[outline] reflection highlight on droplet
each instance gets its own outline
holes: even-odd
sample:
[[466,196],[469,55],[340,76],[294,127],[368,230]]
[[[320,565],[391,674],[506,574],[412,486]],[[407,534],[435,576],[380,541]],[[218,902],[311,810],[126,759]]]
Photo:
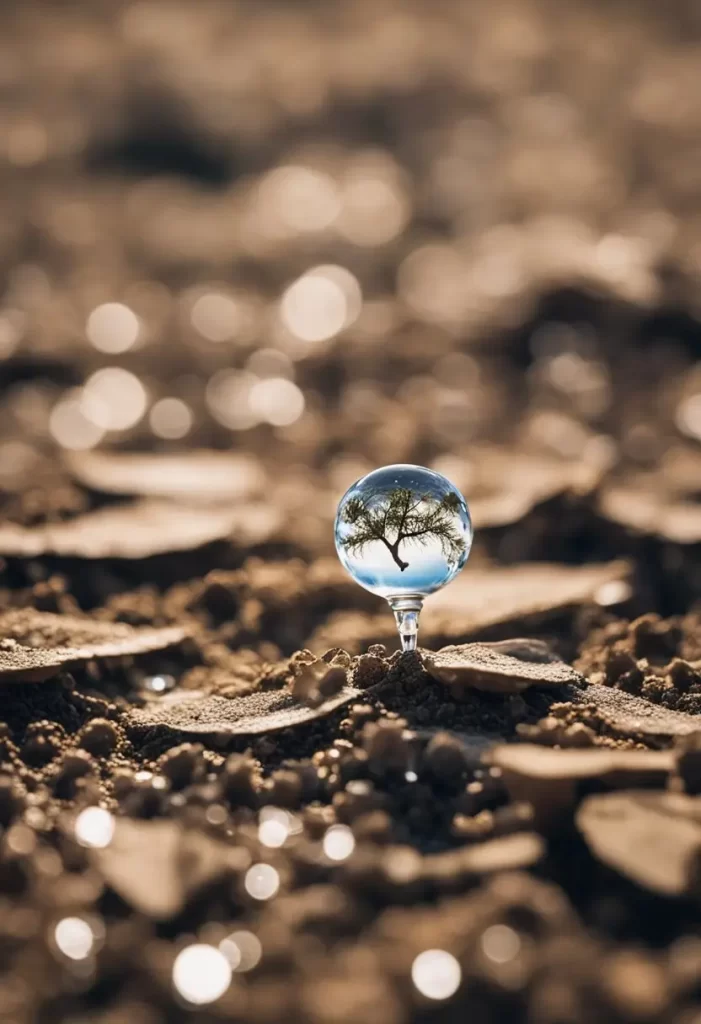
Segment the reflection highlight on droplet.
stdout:
[[79,961],[88,958],[93,950],[95,940],[92,929],[87,921],[78,917],[67,917],[58,922],[54,931],[54,937],[57,947],[63,955],[72,960]]
[[89,404],[85,406],[85,414],[97,426],[105,430],[117,431],[131,428],[142,418],[147,408],[148,398],[144,385],[134,374],[120,367],[105,367],[92,374],[85,383],[84,392],[86,400]]
[[355,848],[355,839],[351,830],[347,825],[333,825],[326,832],[323,839],[323,849],[325,854],[330,860],[337,861],[342,861],[348,858],[353,852]]
[[283,295],[280,307],[281,319],[286,328],[300,340],[308,342],[319,342],[330,339],[353,323],[359,315],[362,305],[362,294],[357,279],[345,268],[334,265],[321,265],[309,271],[290,285]]
[[329,175],[321,171],[301,165],[288,165],[275,168],[262,179],[258,188],[258,203],[263,214],[270,223],[270,233],[310,233],[324,230],[334,223],[340,209],[340,201],[336,184]]
[[251,931],[237,931],[232,933],[220,942],[219,949],[226,957],[233,971],[237,973],[245,973],[255,968],[261,960],[262,954],[262,946],[258,938]]
[[521,947],[521,939],[515,930],[505,924],[495,924],[486,929],[481,938],[482,950],[487,958],[497,964],[503,964],[512,960],[519,954]]
[[237,302],[232,296],[219,292],[207,292],[199,297],[193,304],[190,316],[192,325],[203,337],[210,341],[217,343],[228,341],[235,337],[241,325],[241,311]]
[[140,329],[140,320],[131,309],[123,303],[109,302],[96,307],[89,315],[86,325],[86,332],[89,340],[94,347],[102,352],[112,354],[119,354],[127,351],[134,346],[139,337]]
[[104,848],[108,846],[114,836],[115,826],[115,819],[106,809],[98,807],[89,807],[81,811],[76,820],[74,829],[76,838],[80,845],[90,848]]
[[252,353],[246,364],[246,370],[261,379],[268,378],[285,378],[291,380],[294,376],[294,368],[291,360],[288,355],[278,349],[270,348],[261,348]]
[[279,889],[280,879],[277,870],[271,865],[263,863],[258,863],[251,866],[245,875],[244,884],[247,893],[256,900],[267,900],[275,896]]
[[259,416],[251,409],[250,398],[251,390],[258,380],[252,373],[225,369],[219,371],[210,378],[206,388],[205,396],[208,407],[213,417],[222,425],[231,430],[247,430],[257,425],[260,421]]
[[252,387],[249,396],[249,404],[252,413],[262,421],[278,427],[288,426],[297,421],[304,411],[305,405],[304,395],[298,386],[291,381],[281,377],[273,377],[257,381]]
[[342,198],[343,208],[338,220],[338,230],[343,236],[356,245],[370,247],[383,245],[395,238],[406,226],[411,214],[411,205],[398,168],[390,158],[380,153],[361,156],[348,171],[343,184]]
[[49,431],[54,440],[63,448],[73,451],[89,450],[99,444],[105,433],[105,429],[96,422],[94,417],[105,414],[100,407],[100,403],[86,398],[82,389],[71,389],[54,405],[49,418]]
[[145,677],[142,683],[142,688],[152,693],[161,694],[171,690],[176,686],[176,681],[175,677],[169,674],[160,674],[152,676]]
[[21,856],[26,856],[32,853],[36,849],[37,843],[37,834],[32,827],[27,824],[16,823],[9,828],[4,835],[4,842],[7,848],[14,854]]
[[612,580],[601,585],[596,591],[594,595],[594,599],[596,603],[603,607],[607,607],[628,601],[633,596],[633,590],[631,584],[626,580]]
[[675,419],[676,424],[679,430],[685,434],[697,440],[701,440],[701,394],[697,393],[686,396],[681,400],[676,410]]
[[431,949],[423,952],[416,957],[412,965],[411,974],[413,983],[419,992],[427,998],[434,1000],[444,1000],[450,998],[457,990],[460,984],[462,975],[460,965],[454,956],[446,951],[438,949]]
[[227,957],[218,949],[208,944],[196,943],[187,947],[180,952],[174,961],[172,976],[174,988],[183,999],[194,1005],[204,1005],[215,1001],[223,995],[231,983],[232,969]]
[[156,402],[150,411],[149,422],[152,430],[155,435],[164,439],[171,440],[180,439],[189,433],[193,423],[193,415],[188,405],[180,399],[167,397]]
[[277,848],[283,846],[290,833],[290,816],[286,810],[272,806],[262,807],[259,817],[258,839],[262,844],[270,848]]

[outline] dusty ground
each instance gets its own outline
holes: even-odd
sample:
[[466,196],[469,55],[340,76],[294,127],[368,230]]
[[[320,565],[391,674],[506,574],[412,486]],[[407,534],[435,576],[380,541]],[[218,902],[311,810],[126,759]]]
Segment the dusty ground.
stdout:
[[[175,1024],[178,1020],[368,1024],[451,1021],[546,1024],[696,1024],[701,1018],[701,504],[701,387],[699,167],[701,11],[695,3],[398,3],[46,3],[33,0],[0,15],[0,1024]],[[445,472],[469,499],[477,537],[462,576],[425,604],[418,655],[400,656],[390,610],[344,574],[332,547],[334,509],[345,488],[371,468],[404,460]]]

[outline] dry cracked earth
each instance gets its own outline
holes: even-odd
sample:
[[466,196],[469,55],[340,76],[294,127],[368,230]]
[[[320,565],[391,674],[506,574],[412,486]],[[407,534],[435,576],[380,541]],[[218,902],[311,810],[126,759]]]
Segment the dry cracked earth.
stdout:
[[[698,217],[701,27],[699,4],[507,2],[186,3],[182,0],[53,4],[30,0],[0,17],[0,1024],[280,1024],[699,1024],[701,1006],[701,221]],[[418,653],[401,655],[389,608],[346,576],[333,552],[333,514],[344,489],[371,468],[403,461],[429,466],[449,476],[469,500],[477,536],[468,567],[423,609]]]

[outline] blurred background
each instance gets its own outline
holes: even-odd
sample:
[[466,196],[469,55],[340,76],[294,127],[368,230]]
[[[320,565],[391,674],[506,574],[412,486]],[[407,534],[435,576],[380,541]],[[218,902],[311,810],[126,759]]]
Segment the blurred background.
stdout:
[[[495,540],[483,556],[501,560],[610,557],[629,546],[630,527],[664,545],[701,541],[701,332],[701,97],[701,4],[564,0],[341,0],[335,3],[156,0],[26,3],[2,5],[0,43],[0,483],[5,518],[26,525],[70,518],[100,502],[74,482],[93,483],[114,471],[95,454],[220,449],[238,453],[247,496],[255,492],[283,519],[285,543],[308,556],[331,550],[330,521],[338,498],[355,479],[380,464],[408,461],[445,472],[472,500],[477,527]],[[564,499],[559,538],[550,517],[546,540],[532,511]],[[699,588],[677,550],[664,569],[682,573],[693,597]],[[672,586],[662,603],[685,603]],[[528,530],[502,530],[529,515]]]

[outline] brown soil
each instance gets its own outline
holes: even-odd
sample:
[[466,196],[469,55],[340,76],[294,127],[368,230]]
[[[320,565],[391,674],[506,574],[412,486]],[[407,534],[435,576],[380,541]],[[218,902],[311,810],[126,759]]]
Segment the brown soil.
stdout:
[[[184,0],[58,4],[0,4],[0,1024],[523,1024],[697,1024],[701,1018],[701,471],[698,162],[701,20],[698,3],[477,0],[474,4]],[[452,584],[425,602],[417,654],[401,654],[388,606],[347,577],[333,551],[333,514],[346,487],[373,468],[405,461],[442,471],[467,495],[477,532],[469,564]],[[181,953],[196,945],[207,956],[183,982]]]

